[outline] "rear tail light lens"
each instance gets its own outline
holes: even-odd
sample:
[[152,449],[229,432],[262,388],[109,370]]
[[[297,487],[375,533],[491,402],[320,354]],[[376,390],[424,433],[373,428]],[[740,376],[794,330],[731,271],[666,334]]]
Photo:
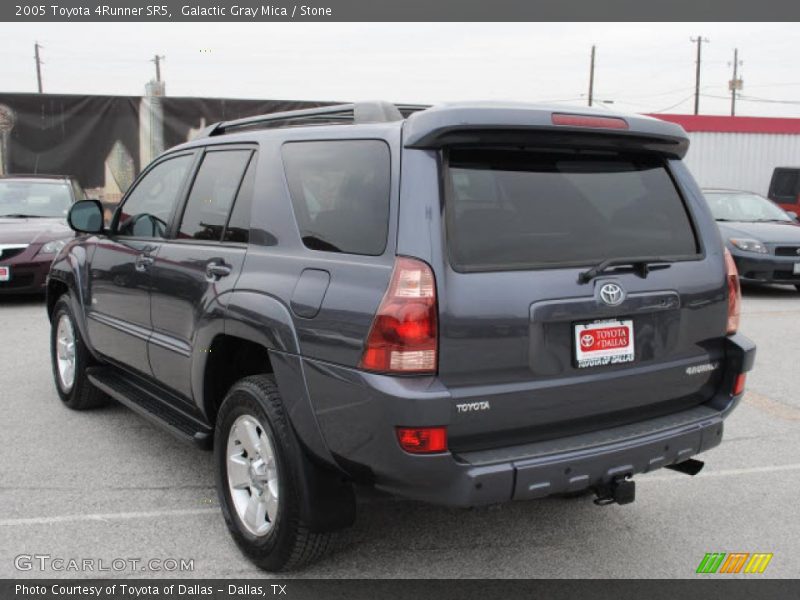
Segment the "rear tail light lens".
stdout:
[[627,130],[629,127],[626,120],[618,117],[608,117],[592,116],[572,114],[554,113],[552,116],[552,123],[555,125],[581,127]]
[[746,373],[740,373],[737,377],[735,381],[732,393],[733,396],[737,396],[743,393],[745,389],[746,381]]
[[397,257],[390,284],[373,321],[359,367],[366,370],[393,373],[434,373],[437,368],[437,340],[438,334],[436,292],[435,280],[431,268],[420,260],[404,257]]
[[741,291],[738,273],[735,263],[728,249],[724,249],[726,270],[726,275],[728,286],[728,307],[727,334],[733,334],[737,332],[739,326],[741,305]]
[[447,452],[447,435],[445,427],[426,427],[422,428],[398,427],[397,430],[398,441],[402,449],[410,453],[419,454]]

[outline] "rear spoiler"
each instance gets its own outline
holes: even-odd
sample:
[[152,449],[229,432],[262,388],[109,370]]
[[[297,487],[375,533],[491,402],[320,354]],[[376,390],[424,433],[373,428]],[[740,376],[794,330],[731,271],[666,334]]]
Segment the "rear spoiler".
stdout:
[[534,105],[505,105],[493,104],[441,105],[410,115],[404,124],[404,146],[408,148],[433,149],[456,145],[568,146],[593,149],[648,151],[675,158],[683,158],[688,150],[689,140],[685,131],[679,125],[644,116],[612,113],[590,109],[576,109],[572,107],[542,107]]

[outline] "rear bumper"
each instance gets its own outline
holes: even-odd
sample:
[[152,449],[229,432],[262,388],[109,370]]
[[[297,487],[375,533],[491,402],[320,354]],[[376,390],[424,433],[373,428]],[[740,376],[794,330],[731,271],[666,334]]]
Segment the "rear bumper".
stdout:
[[770,255],[756,255],[752,253],[732,252],[741,280],[745,282],[762,283],[800,284],[800,274],[793,274],[794,263],[800,263],[800,257],[786,257]]
[[306,360],[304,368],[312,402],[325,443],[342,468],[358,479],[369,479],[380,489],[405,497],[441,504],[467,507],[540,497],[562,492],[575,491],[608,482],[616,478],[647,472],[688,459],[719,444],[722,438],[723,421],[740,400],[730,394],[737,375],[752,368],[756,346],[740,334],[727,339],[723,380],[719,393],[706,404],[654,419],[579,435],[515,446],[470,452],[415,455],[404,452],[396,441],[394,428],[401,425],[447,425],[450,421],[454,403],[448,392],[436,379],[400,378],[375,375]]

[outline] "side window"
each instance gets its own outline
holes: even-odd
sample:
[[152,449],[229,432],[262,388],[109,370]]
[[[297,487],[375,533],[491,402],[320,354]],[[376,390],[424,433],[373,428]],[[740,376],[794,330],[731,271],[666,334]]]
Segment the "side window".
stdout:
[[120,210],[117,228],[117,235],[150,238],[166,238],[168,223],[178,199],[178,195],[192,161],[193,155],[183,155],[162,162],[149,171],[128,196]]
[[285,144],[282,149],[283,162],[295,215],[303,243],[312,250],[368,255],[381,255],[386,247],[388,231],[390,184],[390,152],[386,143],[376,140],[337,140],[339,141],[295,142]]
[[219,150],[206,153],[193,184],[183,216],[178,234],[178,239],[188,239],[220,241],[233,203],[252,152],[251,150]]
[[254,191],[255,175],[255,170],[257,159],[255,154],[250,160],[241,185],[239,189],[229,221],[225,229],[223,240],[229,242],[249,243],[251,209]]

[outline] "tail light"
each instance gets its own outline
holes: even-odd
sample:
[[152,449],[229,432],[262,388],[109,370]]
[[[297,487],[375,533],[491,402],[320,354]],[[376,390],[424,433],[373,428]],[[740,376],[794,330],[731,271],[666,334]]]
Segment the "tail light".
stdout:
[[734,386],[732,392],[732,396],[737,396],[743,393],[745,389],[746,381],[746,373],[741,373],[735,378]]
[[740,320],[741,300],[741,290],[737,267],[730,253],[726,247],[724,250],[726,270],[726,275],[728,286],[728,307],[727,334],[734,334],[738,329]]
[[436,288],[432,270],[427,264],[419,260],[405,257],[397,257],[390,284],[373,321],[359,367],[366,370],[393,373],[434,373],[437,368],[437,343],[438,339]]
[[447,449],[447,436],[445,427],[426,427],[422,428],[398,427],[397,432],[398,440],[401,447],[407,452],[416,454],[445,452]]

